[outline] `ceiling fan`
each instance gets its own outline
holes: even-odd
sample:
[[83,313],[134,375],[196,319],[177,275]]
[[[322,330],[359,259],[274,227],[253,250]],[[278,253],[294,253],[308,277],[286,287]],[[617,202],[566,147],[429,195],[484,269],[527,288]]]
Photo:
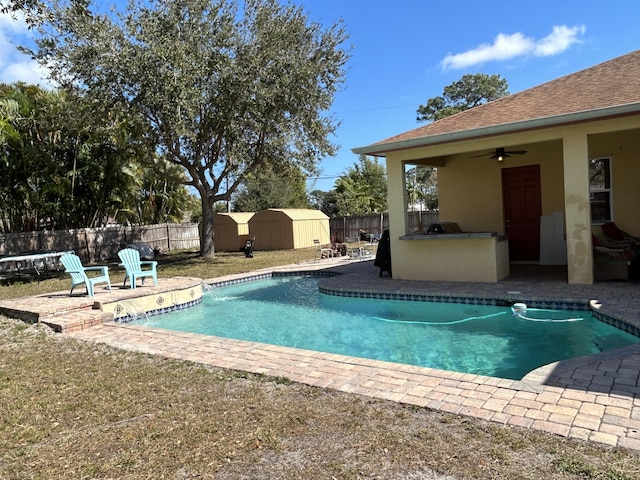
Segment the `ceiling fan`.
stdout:
[[495,149],[495,152],[490,152],[483,154],[477,155],[470,158],[475,158],[485,156],[490,156],[490,158],[495,160],[499,163],[504,162],[504,159],[509,157],[512,155],[522,155],[528,152],[525,150],[511,150],[507,151],[502,147]]

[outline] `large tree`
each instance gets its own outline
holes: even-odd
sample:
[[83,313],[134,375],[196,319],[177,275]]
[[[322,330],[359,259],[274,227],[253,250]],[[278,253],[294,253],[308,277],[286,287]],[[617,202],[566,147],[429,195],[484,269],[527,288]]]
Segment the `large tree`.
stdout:
[[437,183],[437,169],[430,166],[418,165],[414,165],[407,169],[405,174],[407,194],[411,210],[413,210],[417,205],[421,205],[420,209],[433,210],[438,210]]
[[[419,106],[417,110],[417,122],[436,121],[493,100],[509,95],[508,82],[498,74],[491,75],[485,74],[465,74],[458,80],[445,87],[442,95],[428,99],[426,104]],[[433,167],[423,167],[415,166],[407,176],[407,193],[413,206],[417,202],[421,202],[430,210],[438,209],[437,188],[437,169]]]
[[361,154],[357,162],[335,181],[335,188],[324,197],[315,192],[316,202],[322,201],[322,210],[331,216],[365,215],[365,214],[385,212],[387,208],[387,186],[385,166],[376,159]]
[[443,95],[428,99],[425,105],[420,105],[417,110],[417,122],[435,121],[493,100],[509,95],[507,81],[497,74],[492,75],[484,74],[465,74],[460,79],[445,87]]
[[161,158],[145,144],[138,119],[117,109],[100,114],[93,103],[87,104],[86,99],[21,83],[0,85],[0,207],[0,217],[3,231],[26,231],[45,226],[52,229],[95,227],[114,220],[120,223],[156,223],[182,220],[193,208],[193,199],[184,186],[184,169]]
[[275,171],[270,168],[265,168],[248,175],[243,185],[235,197],[233,204],[233,211],[256,212],[272,208],[309,208],[310,204],[306,192],[306,178],[298,168],[292,167]]
[[319,24],[310,22],[301,8],[271,0],[246,0],[240,12],[234,0],[131,0],[125,11],[104,13],[90,0],[29,0],[25,2],[17,0],[13,4],[34,5],[40,36],[33,54],[50,68],[55,79],[62,88],[83,91],[100,108],[133,111],[146,120],[146,137],[163,157],[183,168],[186,174],[186,183],[198,192],[202,206],[201,255],[214,255],[214,203],[227,200],[249,174],[264,166],[277,170],[283,165],[293,165],[310,174],[315,172],[320,159],[335,154],[336,146],[329,141],[337,122],[326,113],[344,79],[344,68],[349,55],[342,46],[347,36],[340,22],[324,30]]

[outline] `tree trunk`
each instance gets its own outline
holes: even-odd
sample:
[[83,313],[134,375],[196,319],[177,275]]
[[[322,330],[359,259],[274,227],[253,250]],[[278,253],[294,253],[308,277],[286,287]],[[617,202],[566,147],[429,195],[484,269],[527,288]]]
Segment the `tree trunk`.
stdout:
[[204,257],[215,257],[214,239],[214,213],[213,205],[210,205],[207,198],[202,198],[202,222],[200,230],[200,254]]

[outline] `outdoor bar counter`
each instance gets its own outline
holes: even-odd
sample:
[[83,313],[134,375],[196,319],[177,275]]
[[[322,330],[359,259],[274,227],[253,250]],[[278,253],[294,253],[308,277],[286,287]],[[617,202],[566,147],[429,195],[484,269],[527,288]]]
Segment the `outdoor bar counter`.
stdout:
[[[477,232],[431,233],[417,232],[399,237],[399,247],[404,254],[393,256],[394,278],[397,272],[401,273],[401,279],[414,280],[493,282],[509,277],[509,255],[507,238],[494,232]],[[396,268],[396,260],[405,263]]]

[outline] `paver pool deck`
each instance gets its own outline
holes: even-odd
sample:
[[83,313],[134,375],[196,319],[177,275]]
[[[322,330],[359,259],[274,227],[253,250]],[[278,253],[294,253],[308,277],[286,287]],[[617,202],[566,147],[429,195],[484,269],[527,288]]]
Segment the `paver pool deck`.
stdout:
[[[88,317],[82,329],[68,329],[63,334],[120,348],[191,361],[218,367],[287,378],[296,382],[478,418],[494,422],[539,430],[559,435],[640,451],[640,344],[600,354],[557,362],[535,370],[520,380],[503,379],[290,348],[117,323]],[[627,282],[603,282],[592,285],[568,285],[561,270],[537,268],[534,275],[515,267],[509,279],[494,283],[401,281],[380,275],[371,261],[353,262],[329,259],[318,262],[271,269],[266,271],[305,271],[327,269],[341,274],[320,280],[322,285],[337,290],[368,292],[411,293],[480,298],[497,298],[513,302],[539,300],[590,303],[602,313],[636,327],[640,326],[640,285]],[[90,314],[77,308],[80,303],[93,303],[85,297],[68,297],[65,291],[59,293],[0,302],[0,311],[68,311],[57,316],[55,322],[75,321]],[[134,290],[114,288],[114,292],[98,291],[95,300],[106,301],[111,297],[145,295],[177,288],[194,279],[159,279],[159,287],[147,286]],[[243,275],[205,280],[210,284]]]

